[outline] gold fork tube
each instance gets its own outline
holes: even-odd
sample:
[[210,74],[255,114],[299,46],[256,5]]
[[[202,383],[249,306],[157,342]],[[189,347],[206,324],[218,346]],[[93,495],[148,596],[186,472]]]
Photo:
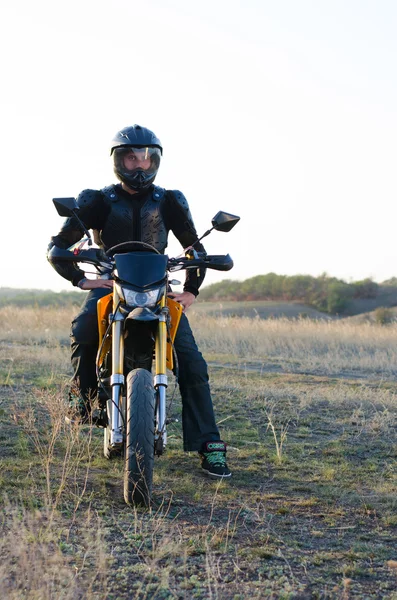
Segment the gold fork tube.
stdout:
[[166,321],[168,310],[166,307],[166,296],[163,296],[161,303],[162,311],[159,318],[158,328],[155,343],[155,376],[166,376],[167,369],[166,362],[167,338],[167,330]]
[[167,372],[166,360],[167,354],[167,328],[166,321],[168,312],[165,306],[166,299],[164,296],[162,303],[163,310],[160,315],[159,320],[155,344],[155,370],[154,385],[156,390],[157,408],[157,430],[156,435],[161,435],[164,446],[167,442],[166,419],[166,404]]
[[[124,381],[124,347],[123,324],[123,317],[119,312],[114,314],[114,321],[112,325],[112,372],[111,381],[112,391],[111,416],[111,445],[118,444],[123,441],[120,412],[121,408],[121,398]],[[115,288],[114,290],[113,309],[115,311],[119,302],[119,297]]]
[[155,364],[155,371],[156,375],[166,375],[166,352],[167,332],[165,319],[159,321],[158,326],[158,330],[156,338],[155,347],[155,355],[156,359]]
[[112,327],[112,374],[118,374],[123,375],[124,367],[124,347],[123,324],[123,318],[119,312],[116,314],[115,312],[119,304],[120,298],[115,287],[113,293],[113,305],[114,321]]
[[123,322],[116,320],[112,326],[112,373],[123,375],[124,351],[123,323]]

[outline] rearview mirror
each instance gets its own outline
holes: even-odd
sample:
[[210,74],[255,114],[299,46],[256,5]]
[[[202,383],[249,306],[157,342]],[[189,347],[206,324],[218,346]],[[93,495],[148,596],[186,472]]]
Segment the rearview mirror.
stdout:
[[213,228],[217,230],[217,231],[228,232],[235,226],[240,219],[240,217],[221,211],[219,211],[212,220]]
[[53,202],[57,211],[60,216],[64,217],[68,217],[73,216],[77,210],[80,210],[74,197],[69,197],[67,198],[53,198]]
[[88,230],[77,214],[80,209],[74,197],[69,197],[67,198],[53,198],[53,202],[57,211],[60,216],[65,217],[74,217],[80,225],[82,229],[88,238],[88,245],[92,246],[92,239],[90,234]]

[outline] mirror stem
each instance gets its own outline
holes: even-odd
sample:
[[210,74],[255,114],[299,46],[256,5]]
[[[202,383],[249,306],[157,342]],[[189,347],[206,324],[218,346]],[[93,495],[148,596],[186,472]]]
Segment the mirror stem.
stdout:
[[92,244],[92,239],[90,234],[84,224],[78,216],[76,210],[73,210],[72,212],[74,216],[83,229],[88,238],[88,245],[91,246]]
[[213,226],[212,228],[208,230],[193,244],[191,245],[193,246],[201,241],[202,239],[210,234],[214,228]]

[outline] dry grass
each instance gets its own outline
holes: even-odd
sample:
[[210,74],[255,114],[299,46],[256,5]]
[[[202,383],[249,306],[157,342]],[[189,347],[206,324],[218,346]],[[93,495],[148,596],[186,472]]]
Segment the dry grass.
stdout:
[[69,338],[70,322],[77,312],[76,307],[56,309],[57,308],[17,308],[13,306],[7,306],[0,309],[0,340],[5,340],[11,342],[29,342],[53,344]]
[[[193,308],[188,314],[200,348],[207,354],[228,356],[236,360],[272,362],[287,370],[300,370],[319,371],[326,374],[357,370],[388,376],[395,374],[397,367],[397,323],[384,326],[369,322],[359,323],[349,319],[329,321],[302,319],[258,319],[204,316],[202,311],[195,313]],[[43,345],[43,361],[47,362],[53,350],[47,347],[63,345],[68,341],[70,322],[77,309],[45,309],[33,308],[16,310],[12,307],[0,308],[0,340],[13,344],[17,342]]]
[[385,326],[368,323],[356,323],[349,320],[323,321],[313,321],[306,319],[270,319],[266,320],[242,318],[238,319],[229,317],[223,318],[206,317],[192,312],[191,323],[195,330],[198,343],[202,350],[208,354],[230,356],[235,362],[248,361],[263,362],[264,370],[273,363],[284,371],[304,371],[314,373],[335,374],[360,372],[361,376],[372,374],[389,377],[397,374],[397,324]]
[[[199,473],[197,457],[183,454],[180,423],[171,424],[168,453],[155,463],[154,504],[149,512],[124,506],[122,490],[123,462],[103,459],[101,430],[64,428],[65,384],[69,372],[67,340],[71,313],[67,310],[41,312],[35,309],[13,311],[2,309],[0,313],[0,496],[4,501],[0,529],[0,586],[4,599],[104,599],[169,600],[190,598],[226,600],[296,598],[379,598],[392,599],[395,588],[396,538],[396,499],[397,385],[394,381],[396,328],[341,321],[325,322],[209,318],[192,314],[191,320],[200,346],[214,362],[211,373],[214,402],[223,437],[229,444],[229,461],[233,471],[232,482],[210,482]],[[180,418],[180,398],[175,398],[172,416]]]

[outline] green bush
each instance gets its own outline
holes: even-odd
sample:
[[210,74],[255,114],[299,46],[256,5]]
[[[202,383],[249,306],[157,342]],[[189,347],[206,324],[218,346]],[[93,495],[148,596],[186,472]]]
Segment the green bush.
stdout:
[[352,284],[354,291],[354,298],[371,299],[376,298],[379,290],[379,285],[375,282],[368,278],[361,281],[355,282]]
[[354,292],[351,287],[351,286],[343,282],[336,281],[331,283],[328,287],[327,298],[327,307],[326,312],[333,314],[338,314],[343,313],[354,294]]

